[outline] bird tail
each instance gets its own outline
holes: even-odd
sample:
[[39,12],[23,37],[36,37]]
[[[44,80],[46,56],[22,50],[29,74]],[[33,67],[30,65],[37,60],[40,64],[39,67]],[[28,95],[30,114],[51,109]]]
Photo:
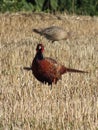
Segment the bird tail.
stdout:
[[61,74],[68,73],[66,72],[78,73],[89,73],[86,71],[76,69],[66,68],[67,67],[62,67],[61,71],[60,69]]
[[33,69],[30,67],[23,67],[23,69],[29,71]]
[[33,29],[33,32],[40,34],[41,34],[41,30],[39,29]]
[[79,73],[89,73],[86,71],[80,70],[68,68],[66,68],[66,72],[70,72]]

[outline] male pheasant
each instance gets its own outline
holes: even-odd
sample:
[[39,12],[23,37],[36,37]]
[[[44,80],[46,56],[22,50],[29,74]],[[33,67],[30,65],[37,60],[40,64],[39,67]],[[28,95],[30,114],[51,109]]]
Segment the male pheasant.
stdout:
[[33,74],[38,80],[42,82],[47,83],[50,85],[52,85],[52,83],[55,83],[55,85],[60,78],[61,80],[61,77],[64,73],[69,72],[73,72],[84,73],[88,73],[85,71],[74,69],[66,68],[65,66],[58,63],[53,59],[51,58],[44,57],[43,53],[44,51],[44,46],[42,44],[38,44],[36,50],[37,51],[34,60],[33,58],[32,66],[30,67],[24,67],[24,69],[28,70],[32,70]]
[[55,41],[64,40],[65,38],[65,40],[70,37],[71,33],[70,35],[70,32],[66,32],[63,28],[56,26],[52,26],[44,29],[33,29],[33,31],[40,34],[41,35],[45,36],[45,37],[53,42]]

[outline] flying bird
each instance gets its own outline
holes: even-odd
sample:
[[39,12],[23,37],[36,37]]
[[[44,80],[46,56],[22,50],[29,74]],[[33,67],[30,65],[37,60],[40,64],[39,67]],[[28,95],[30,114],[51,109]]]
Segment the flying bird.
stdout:
[[32,70],[33,75],[37,78],[36,79],[44,83],[48,83],[48,85],[52,85],[52,83],[56,84],[59,79],[61,79],[61,77],[64,73],[71,72],[84,73],[88,73],[85,71],[74,69],[68,68],[63,65],[60,64],[55,60],[51,58],[44,57],[43,52],[44,52],[44,48],[43,44],[38,44],[36,50],[36,54],[33,60],[31,67],[24,67],[25,70]]
[[63,28],[56,26],[52,26],[44,29],[33,29],[34,32],[44,36],[49,40],[53,41],[52,42],[61,40],[65,40],[69,38],[71,36],[70,32],[66,32]]

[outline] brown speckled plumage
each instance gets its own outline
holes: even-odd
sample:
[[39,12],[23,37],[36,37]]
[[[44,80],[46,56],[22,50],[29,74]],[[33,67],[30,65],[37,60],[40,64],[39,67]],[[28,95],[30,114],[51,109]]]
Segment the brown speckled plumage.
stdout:
[[40,35],[44,35],[45,37],[53,42],[55,41],[64,40],[65,38],[65,40],[70,37],[70,33],[65,31],[63,28],[56,26],[52,26],[44,29],[33,29],[33,31],[40,34]]
[[37,52],[34,59],[33,60],[31,68],[25,67],[23,68],[27,70],[32,70],[33,75],[40,81],[46,83],[50,84],[55,83],[55,85],[60,78],[61,80],[61,75],[67,72],[76,72],[83,73],[87,73],[87,72],[79,70],[67,68],[62,65],[58,63],[53,59],[49,58],[43,56],[44,46],[42,44],[38,44],[36,50]]

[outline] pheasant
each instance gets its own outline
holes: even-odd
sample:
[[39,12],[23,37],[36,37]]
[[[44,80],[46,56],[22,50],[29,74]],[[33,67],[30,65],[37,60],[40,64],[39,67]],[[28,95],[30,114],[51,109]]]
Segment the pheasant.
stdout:
[[61,77],[64,73],[69,72],[85,73],[88,73],[85,71],[75,69],[71,69],[66,67],[65,66],[58,63],[58,62],[51,58],[44,57],[43,53],[44,51],[44,46],[42,44],[38,44],[36,50],[37,51],[34,59],[33,60],[31,67],[24,67],[25,70],[32,70],[33,75],[37,78],[36,79],[44,83],[48,83],[48,85],[52,85],[52,83],[56,84],[59,79],[61,79]]
[[63,28],[56,26],[52,26],[44,29],[33,29],[33,31],[40,34],[41,35],[45,36],[45,37],[53,42],[55,41],[64,40],[65,38],[65,40],[70,37],[70,32],[66,32]]

